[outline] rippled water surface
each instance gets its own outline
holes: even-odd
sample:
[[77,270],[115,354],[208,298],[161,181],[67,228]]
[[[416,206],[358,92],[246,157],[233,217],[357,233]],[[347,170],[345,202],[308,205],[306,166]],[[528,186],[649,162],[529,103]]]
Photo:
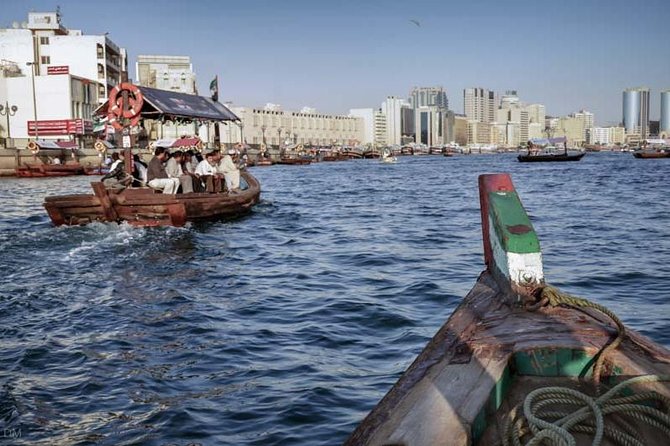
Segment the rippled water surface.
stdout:
[[44,195],[88,192],[90,177],[50,179],[0,179],[0,445],[338,445],[393,384],[476,281],[483,266],[477,183],[478,173],[510,172],[541,240],[547,281],[567,291],[611,307],[629,326],[670,347],[670,216],[668,188],[670,160],[636,160],[629,154],[589,154],[579,163],[519,164],[512,155],[444,157],[402,157],[396,166],[367,160],[297,166],[276,166],[252,170],[263,186],[263,200],[249,216],[234,221],[199,224],[183,228],[137,229],[111,223],[54,229],[41,206]]

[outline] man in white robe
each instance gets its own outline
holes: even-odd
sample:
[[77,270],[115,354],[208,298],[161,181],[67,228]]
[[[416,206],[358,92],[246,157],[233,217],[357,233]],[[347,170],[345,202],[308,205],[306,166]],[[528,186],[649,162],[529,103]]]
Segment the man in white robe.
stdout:
[[218,165],[218,169],[224,176],[227,189],[230,192],[238,192],[240,185],[240,171],[233,158],[237,156],[237,152],[233,149],[230,149],[223,157]]

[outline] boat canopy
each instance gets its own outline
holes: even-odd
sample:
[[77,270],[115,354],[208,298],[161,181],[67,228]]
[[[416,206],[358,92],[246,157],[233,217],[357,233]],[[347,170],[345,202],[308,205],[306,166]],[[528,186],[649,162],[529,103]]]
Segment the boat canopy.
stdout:
[[646,139],[645,142],[650,145],[670,145],[670,139]]
[[[167,120],[202,121],[206,122],[211,121],[215,122],[240,121],[240,118],[224,105],[207,97],[163,90],[142,86],[137,86],[144,97],[144,103],[141,110],[141,116],[148,119]],[[107,101],[95,110],[96,115],[107,115],[108,101]]]
[[564,135],[563,137],[547,138],[533,138],[529,141],[535,145],[553,145],[557,144],[566,143],[567,139]]
[[31,141],[38,149],[43,150],[57,150],[61,151],[64,149],[68,149],[73,150],[78,148],[76,141],[62,141],[43,139],[39,139]]

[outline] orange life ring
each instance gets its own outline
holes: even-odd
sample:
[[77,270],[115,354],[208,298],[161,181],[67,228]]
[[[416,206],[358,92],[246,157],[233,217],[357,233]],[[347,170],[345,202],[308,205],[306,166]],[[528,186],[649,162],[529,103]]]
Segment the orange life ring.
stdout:
[[39,153],[40,149],[39,145],[34,141],[29,141],[27,147],[31,152],[34,156],[35,155],[38,153]]
[[[139,116],[144,102],[143,96],[139,88],[135,85],[127,82],[116,85],[110,92],[109,97],[108,114],[112,114],[119,118],[122,117],[131,119]],[[123,112],[122,103],[122,99],[119,95],[123,90],[127,90],[130,94],[128,98],[129,109]]]

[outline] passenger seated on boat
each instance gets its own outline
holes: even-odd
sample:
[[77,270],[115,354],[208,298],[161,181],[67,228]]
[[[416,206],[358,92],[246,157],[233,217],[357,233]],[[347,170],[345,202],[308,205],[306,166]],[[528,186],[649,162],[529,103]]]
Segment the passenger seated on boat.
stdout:
[[133,176],[135,179],[135,183],[145,187],[147,183],[147,164],[141,160],[138,154],[133,155],[134,167]]
[[148,166],[147,178],[148,180],[148,186],[157,190],[161,190],[166,194],[176,194],[179,184],[179,179],[175,178],[169,178],[164,165],[167,155],[166,149],[162,147],[157,147],[154,153],[154,156]]
[[224,175],[227,190],[231,192],[235,192],[239,191],[240,179],[240,171],[236,164],[237,152],[235,149],[230,149],[222,158],[218,165],[218,170]]
[[169,177],[178,179],[181,186],[182,193],[193,193],[193,184],[191,176],[184,174],[182,167],[183,153],[184,152],[178,151],[173,153],[167,163],[166,170]]
[[133,177],[126,172],[123,153],[118,153],[120,154],[115,153],[117,160],[114,169],[111,169],[109,173],[102,177],[102,182],[106,189],[110,189],[116,191],[122,190],[131,185],[133,181]]
[[199,163],[196,168],[195,174],[207,192],[217,192],[221,191],[222,176],[217,169],[217,154],[215,151],[207,153],[204,160]]

